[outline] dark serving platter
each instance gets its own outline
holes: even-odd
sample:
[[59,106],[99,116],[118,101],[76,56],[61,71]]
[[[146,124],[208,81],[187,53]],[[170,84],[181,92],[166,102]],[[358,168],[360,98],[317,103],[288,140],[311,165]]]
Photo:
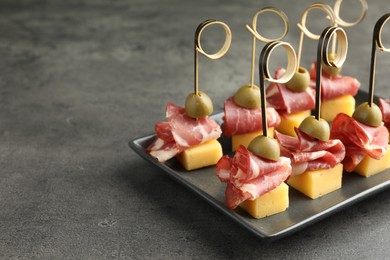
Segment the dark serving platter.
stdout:
[[[168,175],[176,180],[204,199],[209,203],[224,213],[230,218],[263,240],[272,241],[293,233],[330,215],[346,207],[364,199],[385,189],[390,186],[390,169],[368,178],[363,177],[354,173],[344,173],[342,183],[342,188],[317,199],[313,200],[300,193],[292,188],[289,189],[290,204],[288,209],[281,213],[261,219],[255,219],[239,208],[232,210],[225,206],[225,199],[224,195],[226,184],[220,182],[215,175],[215,167],[208,167],[188,172],[180,165],[176,159],[172,159],[164,164],[160,163],[144,151],[147,146],[153,141],[156,135],[153,134],[133,139],[129,142],[129,146],[144,159],[149,162],[165,171]],[[229,150],[231,146],[231,142],[229,138],[221,137],[219,140],[222,145],[225,154],[232,154]],[[356,97],[357,104],[366,101],[368,97],[367,93],[359,91]],[[223,113],[219,113],[212,116],[221,125]]]

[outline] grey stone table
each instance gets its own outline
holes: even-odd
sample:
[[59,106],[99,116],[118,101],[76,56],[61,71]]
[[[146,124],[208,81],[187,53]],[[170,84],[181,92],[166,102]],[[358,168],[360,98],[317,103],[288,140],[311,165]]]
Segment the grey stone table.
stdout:
[[[311,259],[382,259],[390,254],[390,190],[386,190],[329,217],[297,233],[272,244],[264,243],[231,221],[218,211],[131,151],[126,143],[131,139],[151,133],[155,122],[163,120],[165,104],[169,101],[180,104],[192,89],[193,79],[193,34],[197,25],[206,18],[214,18],[227,22],[233,31],[232,45],[227,55],[218,61],[210,61],[201,56],[200,84],[213,99],[216,111],[221,111],[224,100],[249,79],[251,36],[245,28],[259,8],[272,5],[283,9],[290,19],[291,29],[285,40],[297,46],[299,33],[296,25],[303,11],[313,1],[205,1],[151,0],[29,1],[1,0],[0,6],[0,259],[224,259],[235,258],[259,259],[272,258]],[[367,89],[372,30],[377,19],[383,14],[390,11],[387,1],[371,0],[366,19],[356,27],[346,29],[350,42],[349,55],[343,73],[355,76],[362,82],[362,89]],[[376,94],[390,97],[389,76],[390,54],[380,52],[378,59]],[[305,38],[302,65],[307,67],[315,58],[316,42]],[[271,35],[277,31],[276,21],[266,20],[263,29]],[[343,8],[344,15],[353,19],[358,14],[359,8]],[[313,19],[312,29],[319,31],[326,23],[325,19]],[[332,6],[334,1],[325,1]]]

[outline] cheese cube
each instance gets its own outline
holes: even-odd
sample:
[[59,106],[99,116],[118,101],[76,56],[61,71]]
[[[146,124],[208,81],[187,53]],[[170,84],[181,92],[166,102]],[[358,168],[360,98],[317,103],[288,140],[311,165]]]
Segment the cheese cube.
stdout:
[[277,213],[285,211],[289,206],[289,198],[288,194],[289,186],[282,182],[279,186],[258,198],[254,200],[247,200],[241,203],[240,206],[242,208],[246,211],[252,216],[257,219],[276,214]]
[[189,171],[190,170],[196,169],[216,164],[223,155],[222,148],[221,144],[216,140],[210,140],[210,141],[188,148],[176,156],[176,157],[185,169]]
[[[239,147],[237,146],[242,145],[246,147],[247,148],[252,140],[256,137],[263,134],[263,131],[255,131],[257,132],[247,133],[248,134],[234,135],[232,137],[232,151],[234,151]],[[273,139],[274,133],[274,128],[269,128],[267,129],[268,133],[268,137],[272,137]]]
[[341,113],[345,113],[351,117],[355,109],[355,98],[351,95],[345,95],[334,99],[333,99],[321,102],[321,118],[329,122],[333,121],[337,114]]
[[374,159],[368,156],[367,156],[358,164],[354,170],[354,172],[355,172],[365,177],[369,177],[376,174],[381,172],[389,168],[390,168],[390,149],[387,149],[387,150],[384,156],[379,160]]
[[280,125],[276,128],[277,131],[284,134],[292,136],[297,136],[294,129],[296,127],[298,128],[302,121],[311,114],[311,110],[304,110],[306,111],[297,112],[289,114],[286,119],[284,116],[281,116],[281,121]]
[[315,199],[338,189],[342,187],[342,181],[343,165],[338,163],[334,168],[309,171],[307,171],[302,174],[292,177],[287,180],[287,184],[304,194],[312,199]]

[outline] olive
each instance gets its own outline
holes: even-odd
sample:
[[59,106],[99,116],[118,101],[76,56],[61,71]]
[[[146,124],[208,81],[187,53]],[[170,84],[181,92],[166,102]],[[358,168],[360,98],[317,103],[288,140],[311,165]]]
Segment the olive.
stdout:
[[278,142],[274,139],[266,136],[260,135],[253,139],[249,145],[248,150],[259,157],[266,159],[268,159],[274,161],[278,161],[280,157],[280,147]]
[[193,93],[189,94],[186,99],[185,106],[186,114],[191,117],[193,118],[204,117],[210,115],[213,111],[213,105],[211,100],[209,96],[203,92],[199,91],[198,92],[197,94]]
[[250,86],[251,85],[245,85],[240,88],[237,91],[234,96],[234,102],[238,105],[242,107],[249,108],[259,108],[261,104],[260,101],[260,92],[258,87],[254,85]]
[[285,84],[288,88],[294,91],[301,92],[305,91],[308,86],[309,86],[310,82],[310,76],[308,71],[303,67],[299,67],[298,71],[294,73],[293,77]]
[[376,127],[381,125],[382,123],[382,114],[380,108],[374,103],[372,103],[371,108],[368,103],[369,102],[365,102],[361,104],[355,109],[355,110],[352,116],[354,119],[360,122],[370,126]]
[[314,138],[324,141],[328,141],[330,137],[330,129],[329,124],[325,120],[321,118],[318,120],[313,116],[308,116],[303,120],[299,126],[299,130],[300,130],[305,133]]
[[[327,74],[331,76],[335,76],[339,74],[341,72],[342,68],[343,67],[335,67],[327,65],[322,61],[322,67],[323,69]],[[335,60],[336,56],[336,54],[332,53],[330,53],[328,58],[331,62]]]

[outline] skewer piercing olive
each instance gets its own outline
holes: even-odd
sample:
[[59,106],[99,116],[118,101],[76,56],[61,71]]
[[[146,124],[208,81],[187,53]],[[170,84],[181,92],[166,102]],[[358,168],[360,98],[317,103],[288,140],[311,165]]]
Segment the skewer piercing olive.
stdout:
[[300,130],[310,136],[319,140],[326,141],[328,141],[330,137],[330,129],[329,124],[325,120],[321,118],[317,120],[314,116],[309,116],[302,121],[299,127]]
[[280,157],[280,148],[279,144],[276,139],[271,138],[266,136],[260,135],[253,139],[249,145],[248,150],[257,156],[262,158],[267,159],[274,161],[278,161]]
[[361,104],[355,109],[355,110],[352,116],[354,119],[360,122],[370,126],[375,127],[380,126],[382,123],[382,114],[380,108],[374,103],[372,103],[371,108],[368,103],[369,102],[365,102]]
[[240,106],[243,107],[251,109],[254,108],[260,108],[261,104],[260,99],[260,92],[258,86],[253,86],[245,85],[240,88],[237,91],[234,96],[234,102]]
[[302,92],[306,90],[310,83],[310,76],[308,71],[303,67],[299,67],[298,71],[295,72],[293,76],[285,85],[290,89],[297,92]]
[[[342,67],[337,67],[326,65],[322,60],[322,67],[325,72],[330,76],[335,76],[341,73]],[[336,56],[336,54],[334,53],[330,53],[328,57],[329,61],[332,62],[335,60]]]
[[209,115],[212,114],[213,110],[213,105],[211,100],[209,96],[203,92],[199,90],[197,94],[193,93],[189,94],[186,99],[185,106],[186,114],[191,117],[193,118],[204,117]]

